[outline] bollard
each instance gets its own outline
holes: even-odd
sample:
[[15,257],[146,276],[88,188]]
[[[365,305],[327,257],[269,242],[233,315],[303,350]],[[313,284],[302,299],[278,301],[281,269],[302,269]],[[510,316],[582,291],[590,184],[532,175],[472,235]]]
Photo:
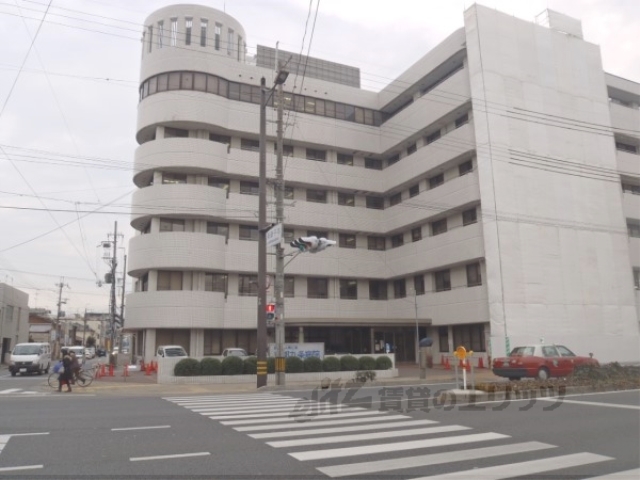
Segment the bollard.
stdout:
[[100,367],[100,378],[106,376],[106,369],[105,364],[101,364]]
[[128,363],[125,363],[123,371],[123,375],[121,376],[125,377],[129,376],[128,373],[128,367],[129,367]]
[[114,377],[114,366],[115,365],[111,364],[109,366],[109,372],[108,376],[110,377]]
[[145,372],[145,376],[151,376],[152,372],[152,367],[150,363],[147,363],[146,366]]

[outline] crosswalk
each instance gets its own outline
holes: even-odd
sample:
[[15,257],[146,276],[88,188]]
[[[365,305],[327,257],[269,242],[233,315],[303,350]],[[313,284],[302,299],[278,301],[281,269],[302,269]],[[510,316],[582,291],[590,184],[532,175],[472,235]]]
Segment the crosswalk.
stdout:
[[0,395],[42,395],[42,393],[41,392],[33,391],[26,390],[18,388],[10,388],[8,389],[0,390]]
[[[615,460],[611,457],[587,452],[559,455],[552,452],[558,445],[534,441],[514,442],[510,436],[496,432],[479,432],[470,427],[462,425],[444,425],[434,420],[413,418],[396,412],[369,410],[365,408],[307,400],[278,394],[255,394],[251,395],[227,395],[188,397],[167,397],[166,400],[218,422],[250,437],[282,451],[301,462],[315,462],[315,469],[331,478],[363,476],[392,472],[394,478],[402,478],[402,471],[411,470],[406,479],[463,479],[478,478],[492,480],[545,474],[559,470],[592,465]],[[416,477],[416,472],[429,473],[428,466],[443,465],[447,473],[437,475]],[[597,478],[637,478],[638,469]],[[481,463],[477,469],[469,466],[473,459]],[[501,463],[485,467],[493,459]]]

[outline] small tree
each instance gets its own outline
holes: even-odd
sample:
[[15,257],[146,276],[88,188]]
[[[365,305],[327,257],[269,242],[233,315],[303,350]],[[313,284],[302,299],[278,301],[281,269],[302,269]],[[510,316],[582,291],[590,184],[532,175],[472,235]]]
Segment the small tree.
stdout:
[[222,365],[219,359],[213,358],[205,358],[200,361],[201,371],[201,375],[221,375],[222,371]]
[[323,370],[323,371],[328,372],[340,371],[341,369],[340,361],[337,357],[329,356],[331,357],[326,357],[322,360]]
[[244,358],[244,368],[243,373],[246,374],[256,374],[257,372],[257,359],[254,355],[249,357]]
[[304,370],[304,365],[303,360],[298,357],[287,357],[285,361],[285,371],[288,373],[302,373]]
[[230,356],[225,358],[222,362],[222,375],[238,375],[243,373],[244,368],[244,364],[243,360],[239,357],[235,356]]
[[370,356],[363,356],[358,359],[359,365],[359,370],[375,370],[376,368],[376,362],[374,358]]
[[376,369],[379,370],[388,370],[392,368],[392,362],[390,358],[386,356],[381,356],[376,359]]
[[358,370],[359,364],[357,358],[351,355],[345,355],[340,358],[341,371],[354,371]]
[[304,372],[323,372],[323,367],[322,360],[317,357],[308,357],[304,359]]
[[191,358],[186,358],[181,360],[175,365],[174,370],[174,376],[195,376],[200,374],[200,363],[198,360]]
[[96,343],[96,341],[95,337],[90,335],[86,339],[85,346],[88,347],[95,347]]

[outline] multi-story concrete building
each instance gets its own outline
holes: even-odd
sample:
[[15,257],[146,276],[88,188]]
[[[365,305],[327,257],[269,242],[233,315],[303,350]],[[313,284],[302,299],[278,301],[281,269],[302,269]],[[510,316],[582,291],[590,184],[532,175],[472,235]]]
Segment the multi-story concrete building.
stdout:
[[[385,342],[394,345],[399,360],[414,360],[416,327],[435,340],[435,352],[451,352],[457,344],[496,356],[513,345],[531,342],[562,343],[582,354],[592,353],[601,360],[631,360],[639,357],[640,194],[640,84],[604,73],[599,48],[583,39],[579,21],[549,11],[547,24],[530,23],[478,5],[464,13],[464,24],[379,93],[358,88],[359,71],[330,62],[313,60],[313,75],[291,74],[285,84],[285,240],[316,234],[338,241],[337,246],[316,255],[301,255],[285,267],[286,341],[324,342],[327,351],[360,353],[377,351]],[[176,5],[156,11],[145,22],[135,164],[132,226],[140,233],[130,241],[129,274],[135,277],[135,292],[127,297],[127,328],[138,335],[138,352],[151,356],[158,344],[183,344],[192,355],[218,354],[226,347],[256,348],[259,85],[262,76],[272,86],[276,69],[261,66],[273,52],[266,48],[258,62],[245,56],[247,34],[237,20],[215,9],[192,5]],[[271,102],[268,111],[268,177],[275,177],[275,113]],[[270,222],[275,218],[273,187],[268,190]],[[273,275],[275,258],[270,255],[268,269]]]
[[29,331],[29,326],[28,322],[29,314],[29,309],[28,305],[29,295],[26,293],[5,283],[0,283],[0,363],[7,363],[9,358],[8,355],[16,344],[28,341]]

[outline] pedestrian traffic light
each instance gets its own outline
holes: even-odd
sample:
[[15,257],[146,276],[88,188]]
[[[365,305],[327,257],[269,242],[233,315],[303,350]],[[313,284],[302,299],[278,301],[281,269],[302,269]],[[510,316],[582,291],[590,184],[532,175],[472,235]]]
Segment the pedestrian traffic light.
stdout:
[[266,318],[268,322],[274,321],[275,319],[275,311],[276,307],[274,303],[270,303],[266,305]]

